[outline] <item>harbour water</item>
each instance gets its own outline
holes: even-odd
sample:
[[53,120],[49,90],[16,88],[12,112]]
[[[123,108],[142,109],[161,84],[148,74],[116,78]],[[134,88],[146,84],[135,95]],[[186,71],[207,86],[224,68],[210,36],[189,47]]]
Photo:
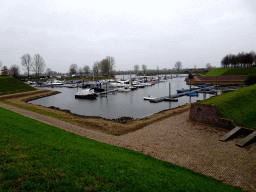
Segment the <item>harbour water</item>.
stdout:
[[[179,78],[168,79],[167,82],[162,82],[155,85],[149,86],[132,91],[128,92],[109,94],[105,97],[98,97],[94,100],[80,99],[75,99],[75,95],[80,89],[75,88],[71,89],[67,88],[47,88],[49,89],[62,92],[59,94],[31,101],[28,103],[31,103],[48,107],[52,106],[57,107],[61,109],[66,109],[71,111],[72,113],[87,116],[92,116],[103,117],[109,119],[116,119],[122,117],[143,118],[154,114],[164,110],[174,108],[185,104],[186,103],[195,102],[199,100],[213,96],[208,94],[205,95],[201,93],[196,97],[183,96],[178,98],[178,102],[169,102],[165,101],[158,103],[151,103],[148,101],[143,99],[143,97],[148,96],[162,97],[169,95],[169,83],[171,83],[171,94],[176,94],[176,90],[181,89],[189,89],[189,85],[186,86],[185,77],[177,77]],[[123,78],[123,76],[119,76],[119,78]]]

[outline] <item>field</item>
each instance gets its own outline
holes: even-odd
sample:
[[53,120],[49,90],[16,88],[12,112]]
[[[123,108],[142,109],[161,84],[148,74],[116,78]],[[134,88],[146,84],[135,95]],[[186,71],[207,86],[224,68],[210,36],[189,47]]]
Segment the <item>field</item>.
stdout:
[[36,90],[35,88],[29,85],[28,85],[21,81],[15,78],[8,76],[0,76],[0,95],[4,95],[9,94],[23,92]]
[[218,110],[222,116],[222,117],[233,120],[236,124],[244,127],[251,128],[256,130],[256,107],[255,109],[256,103],[256,84],[247,87],[241,88],[241,89],[226,93],[217,97],[210,98],[206,100],[200,102],[200,103],[205,104],[211,104],[217,107]]
[[1,118],[0,125],[0,191],[28,191],[32,190],[39,191],[239,191],[234,188],[192,171],[166,162],[161,161],[127,149],[112,146],[88,139],[22,116],[4,109],[0,108],[0,114]]
[[250,67],[248,68],[219,68],[213,69],[207,73],[202,76],[241,76],[256,75],[256,67]]

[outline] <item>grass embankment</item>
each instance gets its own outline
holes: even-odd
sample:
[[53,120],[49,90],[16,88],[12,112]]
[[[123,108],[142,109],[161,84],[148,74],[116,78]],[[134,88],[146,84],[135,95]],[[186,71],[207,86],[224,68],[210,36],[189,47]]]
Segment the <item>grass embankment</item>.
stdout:
[[205,104],[210,104],[216,106],[219,112],[222,116],[222,117],[233,120],[237,125],[245,127],[255,129],[256,131],[256,107],[255,109],[256,103],[256,84],[246,87],[230,92],[224,94],[217,97],[210,98],[206,100],[200,102],[200,103]]
[[216,68],[218,69],[213,69],[208,72],[205,74],[200,74],[203,76],[220,76],[226,71],[230,69],[220,68]]
[[247,68],[221,68],[213,69],[207,73],[205,74],[200,74],[203,76],[241,76],[256,75],[256,67],[251,67]]
[[28,191],[32,190],[39,191],[239,191],[234,188],[190,170],[165,162],[150,157],[127,149],[112,146],[88,139],[77,135],[20,115],[2,108],[0,108],[0,115],[1,119],[0,124],[0,191]]
[[37,89],[15,78],[8,76],[0,76],[0,95],[4,95],[9,94],[23,92],[36,90]]
[[49,108],[32,104],[26,103],[26,101],[55,94],[55,92],[48,90],[38,90],[36,91],[28,92],[9,95],[3,96],[0,97],[0,102],[12,105],[32,111],[42,114],[50,116],[56,118],[69,122],[88,128],[97,130],[102,131],[106,133],[116,135],[120,135],[134,131],[142,128],[150,124],[157,122],[174,115],[182,113],[190,109],[190,103],[183,106],[179,107],[175,109],[167,110],[163,111],[151,116],[151,117],[133,120],[125,123],[121,123],[117,121],[110,120],[98,117],[81,116],[73,114],[63,111]]

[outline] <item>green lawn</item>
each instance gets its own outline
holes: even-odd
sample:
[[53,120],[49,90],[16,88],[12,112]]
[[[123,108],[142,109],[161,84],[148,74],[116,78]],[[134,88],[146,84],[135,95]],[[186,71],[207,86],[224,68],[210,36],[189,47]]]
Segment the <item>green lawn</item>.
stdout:
[[0,191],[215,191],[239,191],[234,188],[190,170],[165,162],[150,157],[131,150],[116,147],[91,140],[57,128],[0,108]]
[[256,67],[251,67],[247,68],[219,68],[213,69],[207,73],[206,74],[202,74],[202,76],[241,76],[256,75]]
[[14,93],[30,91],[36,90],[37,89],[15,78],[8,76],[0,76],[0,95],[10,94]]
[[199,103],[206,104],[211,104],[217,107],[218,110],[222,116],[222,117],[233,120],[236,124],[244,127],[251,128],[256,130],[256,84],[247,87],[241,88],[241,89],[226,93],[225,94],[202,101]]

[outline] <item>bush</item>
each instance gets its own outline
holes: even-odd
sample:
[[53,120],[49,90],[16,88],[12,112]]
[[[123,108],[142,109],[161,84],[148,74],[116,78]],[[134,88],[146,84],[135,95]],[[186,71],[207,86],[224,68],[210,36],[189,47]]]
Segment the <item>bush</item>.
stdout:
[[246,84],[244,85],[251,85],[256,84],[256,75],[251,75],[247,76],[247,77],[244,83]]
[[191,79],[193,79],[194,75],[193,77],[192,73],[189,72],[188,78]]

